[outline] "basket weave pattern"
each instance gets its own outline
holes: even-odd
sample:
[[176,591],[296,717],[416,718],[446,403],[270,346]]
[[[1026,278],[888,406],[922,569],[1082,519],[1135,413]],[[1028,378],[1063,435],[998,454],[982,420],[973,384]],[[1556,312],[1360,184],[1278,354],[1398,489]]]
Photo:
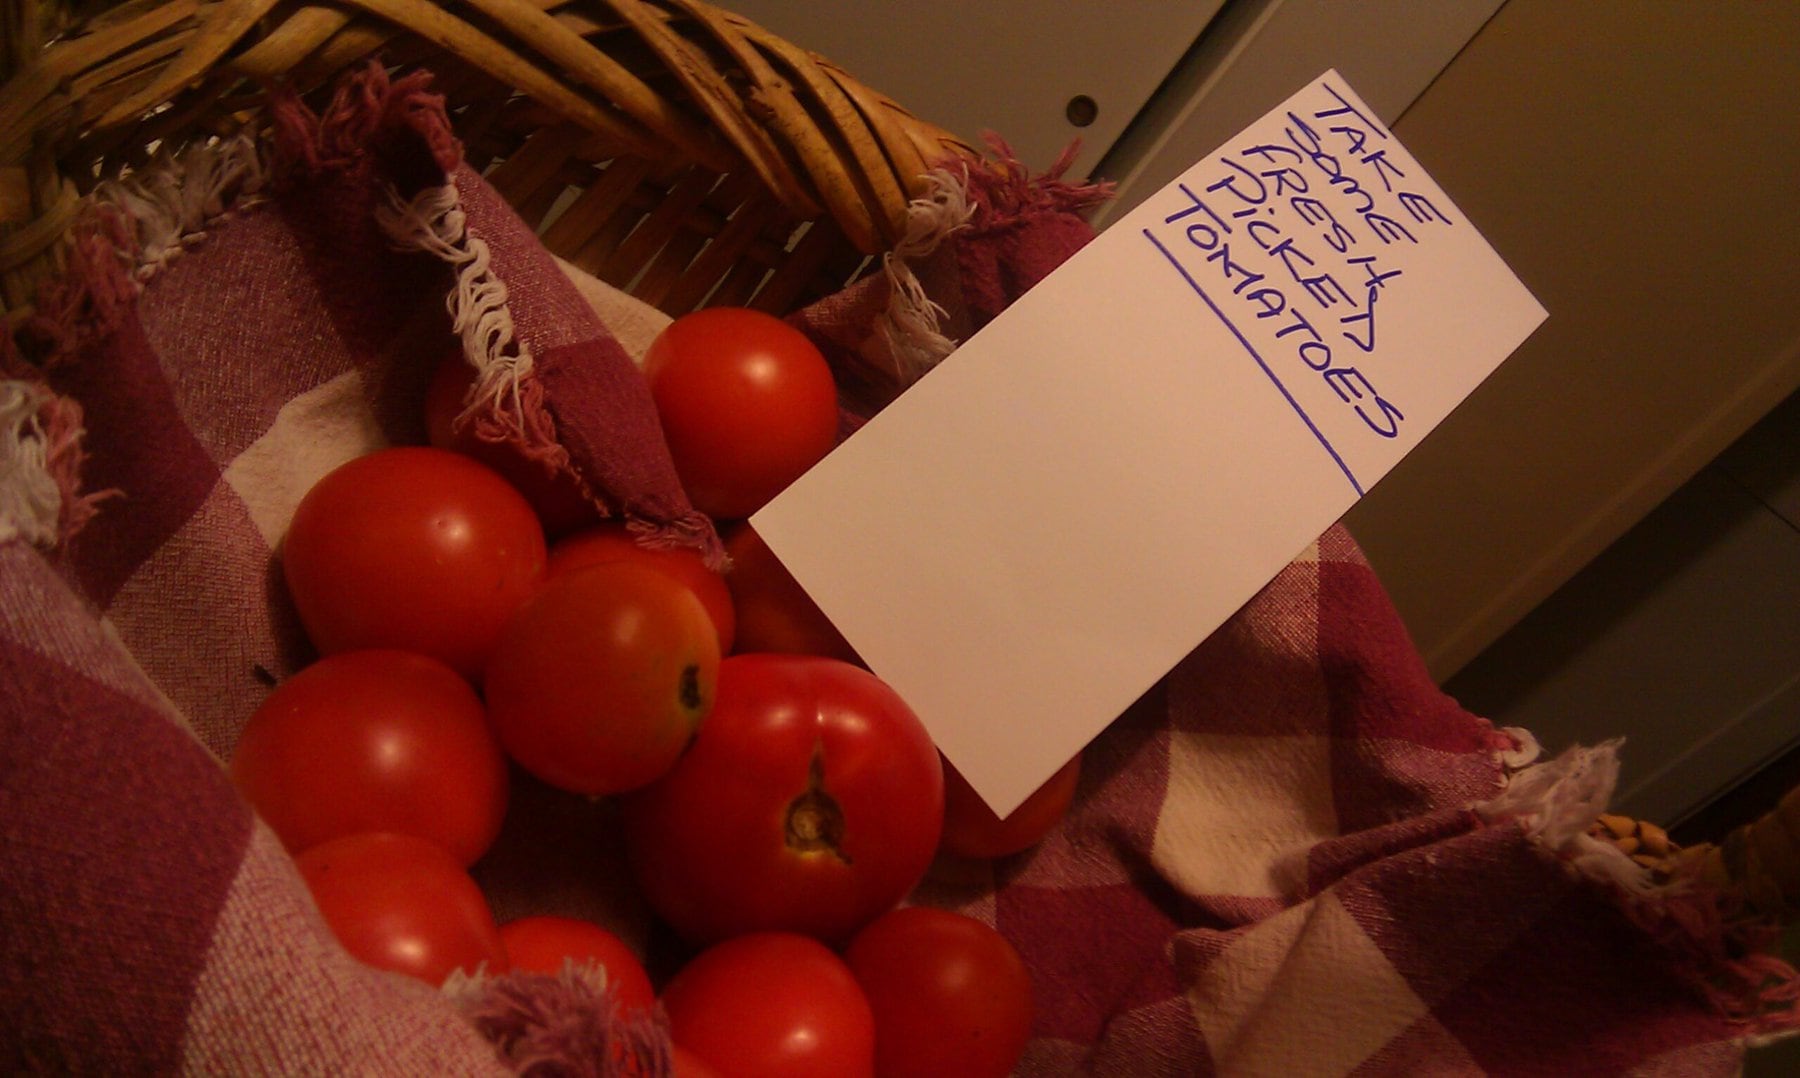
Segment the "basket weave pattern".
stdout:
[[949,157],[978,161],[978,152],[820,58],[736,15],[693,1],[371,0],[301,4],[240,0],[54,5],[28,0],[7,7],[0,101],[0,303],[15,315],[30,304],[36,284],[59,269],[58,243],[72,222],[79,196],[101,179],[143,166],[165,141],[234,134],[266,120],[251,103],[260,88],[278,83],[311,93],[369,57],[434,71],[471,161],[541,234],[547,249],[666,312],[729,302],[782,312],[843,286],[869,256],[892,248],[904,232],[907,203],[920,192],[929,164]]

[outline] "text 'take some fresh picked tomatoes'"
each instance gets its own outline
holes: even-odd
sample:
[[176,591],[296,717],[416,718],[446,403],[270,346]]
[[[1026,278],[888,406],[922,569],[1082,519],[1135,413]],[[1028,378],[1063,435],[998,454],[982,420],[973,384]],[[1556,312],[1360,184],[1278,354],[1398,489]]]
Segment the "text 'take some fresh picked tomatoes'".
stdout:
[[655,339],[645,355],[644,370],[677,473],[694,507],[719,520],[747,517],[828,453],[839,430],[836,385],[826,360],[805,335],[770,314],[739,308],[709,308],[677,318]]
[[771,932],[738,936],[699,953],[674,975],[662,994],[674,1043],[724,1074],[740,1078],[866,1078],[872,1074],[875,1032],[868,1000],[842,959],[818,941],[798,934]]
[[397,447],[355,458],[325,475],[302,499],[280,548],[287,586],[309,638],[322,654],[369,648],[395,648],[431,654],[470,678],[477,678],[505,623],[538,586],[547,559],[543,531],[526,500],[493,471],[459,454],[426,447]]
[[866,670],[835,660],[810,656],[755,654],[730,657],[721,664],[715,705],[688,750],[664,777],[621,802],[629,865],[652,909],[692,943],[703,944],[757,930],[786,930],[841,944],[865,923],[896,905],[922,879],[938,845],[943,810],[942,773],[937,751],[920,721],[892,689]]
[[588,567],[551,579],[508,625],[486,670],[485,691],[490,721],[504,749],[522,767],[550,785],[585,796],[614,794],[637,788],[662,775],[680,755],[711,706],[720,661],[716,631],[706,611],[687,587],[658,571],[636,564],[620,562]]
[[434,658],[395,650],[363,650],[327,656],[280,684],[251,716],[230,758],[230,775],[245,797],[293,853],[331,839],[366,831],[400,832],[437,842],[466,867],[480,857],[497,838],[507,807],[510,774],[479,697],[462,676]]
[[1034,1012],[1032,981],[1024,962],[1012,944],[987,924],[948,910],[914,906],[886,913],[861,930],[845,950],[845,959],[870,1002],[876,1029],[876,1072],[879,1078],[1004,1078],[1011,1073],[1029,1040]]
[[440,985],[452,971],[505,973],[507,965],[499,931],[482,891],[466,871],[444,849],[426,840],[398,834],[370,833],[337,838],[302,852],[294,861],[332,933],[351,955],[366,964]]

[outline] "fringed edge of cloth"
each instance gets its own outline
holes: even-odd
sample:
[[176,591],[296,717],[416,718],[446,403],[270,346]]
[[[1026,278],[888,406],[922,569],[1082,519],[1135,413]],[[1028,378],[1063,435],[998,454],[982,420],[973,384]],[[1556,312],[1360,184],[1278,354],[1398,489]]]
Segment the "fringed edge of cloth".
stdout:
[[936,167],[924,176],[928,193],[909,202],[905,232],[893,249],[883,255],[882,266],[890,288],[889,302],[877,320],[877,334],[870,343],[878,340],[899,387],[910,385],[955,349],[957,343],[941,331],[946,309],[929,297],[911,263],[931,255],[952,233],[967,227],[977,207],[971,199],[968,163],[962,163],[957,171],[948,166]]
[[397,248],[425,253],[448,264],[455,272],[455,285],[445,298],[453,329],[461,339],[464,356],[476,371],[476,382],[455,421],[459,427],[470,423],[481,440],[515,444],[527,457],[559,472],[568,468],[568,453],[557,440],[554,421],[544,403],[542,385],[534,375],[534,358],[528,347],[515,336],[507,286],[493,271],[489,244],[468,230],[461,195],[452,179],[407,197],[390,187],[387,204],[376,208],[377,221]]
[[0,543],[19,539],[48,550],[78,533],[96,512],[98,503],[121,493],[113,489],[83,495],[80,490],[80,470],[85,457],[81,406],[71,399],[57,395],[32,378],[0,379]]
[[440,179],[462,158],[440,95],[427,92],[431,77],[422,71],[395,80],[374,60],[342,82],[323,114],[313,113],[292,90],[274,90],[269,103],[273,137],[260,139],[247,132],[197,142],[172,150],[160,150],[147,166],[97,185],[70,231],[67,271],[40,288],[34,314],[18,333],[33,361],[51,367],[97,335],[111,331],[150,279],[188,251],[204,243],[210,233],[237,212],[260,203],[266,190],[281,177],[388,166],[416,183],[423,179],[419,164],[391,154],[398,141],[384,136],[409,130],[424,145]]
[[978,166],[962,158],[938,163],[924,175],[925,193],[909,202],[904,233],[893,249],[882,256],[882,272],[889,285],[889,302],[877,319],[876,331],[863,346],[864,358],[892,372],[900,389],[909,386],[949,354],[960,344],[942,331],[946,310],[929,296],[914,267],[959,231],[977,235],[1019,227],[1038,213],[1081,213],[1112,198],[1115,186],[1109,182],[1076,182],[1063,179],[1079,153],[1080,141],[1072,142],[1045,173],[1033,175],[1004,140],[991,132],[986,137],[991,156]]
[[[0,478],[0,536],[22,536],[39,545],[53,546],[70,538],[94,516],[97,504],[119,491],[81,492],[79,470],[84,458],[80,406],[38,385],[38,375],[67,361],[90,343],[116,330],[149,281],[212,234],[235,214],[261,203],[274,180],[299,167],[311,173],[370,166],[375,159],[368,147],[397,124],[418,134],[438,166],[451,167],[461,158],[440,96],[425,92],[430,77],[422,72],[394,81],[374,62],[342,85],[323,116],[313,114],[292,93],[280,92],[272,98],[273,138],[261,139],[244,132],[159,151],[146,166],[98,184],[79,211],[65,244],[66,269],[40,286],[33,312],[4,343],[3,370],[21,378],[6,385],[4,478]],[[52,482],[61,495],[53,524],[44,497]]]
[[1072,141],[1045,172],[1033,175],[1004,139],[989,131],[984,137],[991,152],[986,168],[969,173],[969,194],[978,211],[971,224],[976,232],[1016,227],[1037,213],[1050,212],[1079,214],[1110,200],[1116,191],[1112,181],[1084,182],[1064,179],[1081,149],[1079,140]]
[[33,314],[15,334],[23,352],[39,365],[50,369],[82,348],[86,343],[115,329],[146,283],[188,251],[204,243],[212,231],[238,211],[259,202],[271,174],[265,148],[247,134],[211,139],[172,152],[162,152],[143,168],[97,185],[69,231],[66,272],[46,282],[39,290]]
[[596,963],[566,959],[557,974],[514,972],[498,976],[453,972],[441,990],[495,1048],[502,1060],[520,1074],[554,1074],[577,1078],[609,1078],[668,1073],[673,1064],[665,1017],[660,1008],[646,1013],[625,1013],[608,987],[605,968]]
[[1511,769],[1505,787],[1494,797],[1471,808],[1486,826],[1519,826],[1529,841],[1573,875],[1600,888],[1629,919],[1672,956],[1676,970],[1718,1013],[1744,1025],[1746,1038],[1766,1038],[1800,1030],[1800,972],[1771,951],[1782,930],[1772,919],[1750,916],[1744,901],[1688,872],[1679,861],[1666,880],[1591,831],[1610,802],[1618,780],[1620,739],[1571,748],[1548,760],[1538,760],[1537,744],[1525,730],[1507,729],[1520,747],[1501,759]]

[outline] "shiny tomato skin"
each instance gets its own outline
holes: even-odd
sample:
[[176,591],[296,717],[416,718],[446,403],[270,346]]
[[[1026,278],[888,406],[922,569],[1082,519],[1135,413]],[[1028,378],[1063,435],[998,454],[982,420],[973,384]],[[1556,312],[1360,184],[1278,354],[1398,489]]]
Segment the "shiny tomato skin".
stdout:
[[1017,950],[992,927],[959,913],[927,907],[907,907],[885,914],[860,931],[845,950],[845,960],[870,1001],[876,1032],[876,1074],[881,1078],[1004,1078],[1012,1072],[1030,1037],[1034,1013],[1032,979]]
[[861,665],[860,657],[748,523],[741,523],[728,531],[725,540],[729,567],[725,577],[736,615],[736,653],[768,652],[819,655]]
[[483,894],[468,873],[438,845],[408,835],[369,833],[334,839],[301,853],[294,860],[327,924],[347,951],[363,963],[439,985],[456,968],[472,973],[484,966],[490,974],[504,973],[508,968],[499,932]]
[[539,585],[547,555],[542,527],[523,498],[493,471],[461,455],[428,447],[396,447],[358,457],[329,472],[301,499],[280,550],[287,585],[309,638],[322,654],[371,648],[395,648],[431,654],[470,678],[477,678],[505,623]]
[[839,419],[835,382],[826,360],[804,334],[771,315],[749,309],[721,307],[697,311],[676,319],[653,341],[644,358],[644,370],[677,473],[694,507],[717,519],[746,518],[825,455],[836,442]]
[[655,993],[647,973],[634,951],[621,938],[601,926],[582,919],[550,915],[538,915],[514,919],[500,926],[499,932],[512,971],[559,975],[568,959],[578,963],[593,962],[605,970],[607,985],[618,1005],[627,1012],[648,1013],[655,1006]]
[[509,775],[505,757],[491,730],[481,701],[464,677],[436,659],[408,652],[378,649],[340,653],[322,658],[279,685],[249,719],[230,758],[230,773],[238,788],[290,851],[299,852],[333,838],[368,831],[402,832],[439,843],[464,867],[476,861],[497,838],[508,805]]
[[1072,803],[1079,783],[1081,758],[1078,754],[1065,764],[1004,819],[997,816],[960,773],[945,760],[945,816],[941,846],[945,852],[962,858],[991,859],[1018,853],[1037,844],[1059,825]]
[[674,1045],[672,1050],[673,1078],[722,1078],[721,1073],[695,1054],[679,1045]]
[[435,369],[425,395],[425,419],[429,445],[464,454],[494,470],[516,488],[536,512],[547,535],[560,536],[599,521],[598,509],[584,494],[573,476],[565,472],[553,472],[541,463],[530,459],[512,445],[482,440],[469,423],[458,429],[455,422],[464,409],[466,398],[475,381],[475,372],[458,347],[447,354]]
[[640,787],[661,775],[675,762],[712,704],[719,663],[716,631],[704,608],[686,587],[662,573],[637,564],[613,563],[584,568],[549,581],[507,627],[486,672],[485,691],[490,720],[504,749],[518,764],[551,786],[583,795],[611,795]]
[[816,940],[791,933],[771,932],[738,936],[699,953],[674,975],[662,994],[675,1044],[722,1073],[738,1078],[862,1078],[873,1074],[874,1027],[868,1001],[841,958]]
[[582,530],[556,541],[549,550],[547,577],[552,578],[585,566],[622,561],[638,563],[664,573],[686,585],[705,608],[717,632],[721,656],[731,652],[735,634],[735,613],[731,594],[721,574],[709,568],[699,552],[685,547],[654,548],[642,545],[623,524],[607,523]]
[[736,655],[721,663],[714,707],[688,750],[664,777],[620,802],[629,865],[651,908],[692,944],[706,944],[751,931],[786,930],[840,944],[866,922],[897,904],[919,881],[933,859],[941,829],[943,800],[940,758],[922,724],[894,691],[865,669],[814,656]]

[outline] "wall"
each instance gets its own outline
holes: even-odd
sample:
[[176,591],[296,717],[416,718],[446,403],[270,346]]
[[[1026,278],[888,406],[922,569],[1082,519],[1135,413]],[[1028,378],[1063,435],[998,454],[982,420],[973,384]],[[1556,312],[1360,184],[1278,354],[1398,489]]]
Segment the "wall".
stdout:
[[1550,310],[1549,322],[1346,518],[1381,573],[1435,673],[1448,677],[1531,610],[1800,384],[1800,216],[1792,207],[1800,180],[1800,5],[1591,3],[1510,0],[1396,124],[1396,131]]
[[[1799,394],[1785,401],[1445,685],[1468,708],[1503,723],[1533,730],[1550,750],[1623,736],[1621,777],[1614,808],[1626,814],[1674,825],[1721,797],[1771,761],[1800,747],[1800,399]],[[1790,765],[1780,780],[1791,785],[1797,770]]]

